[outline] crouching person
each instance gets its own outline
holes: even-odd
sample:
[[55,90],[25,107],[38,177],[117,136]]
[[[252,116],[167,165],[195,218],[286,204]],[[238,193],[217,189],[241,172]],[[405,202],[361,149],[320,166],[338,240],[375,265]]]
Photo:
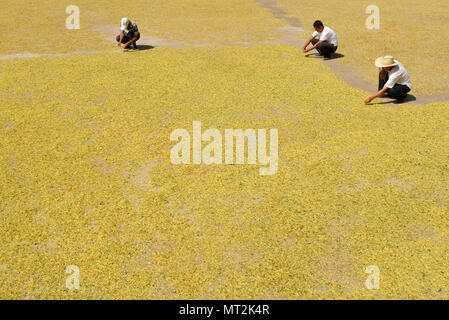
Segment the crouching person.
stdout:
[[123,44],[124,49],[128,49],[132,48],[138,50],[136,42],[140,39],[140,32],[139,32],[137,24],[126,17],[121,20],[121,25],[120,27],[121,31],[120,35],[116,36],[117,45],[120,46]]
[[[320,56],[324,56],[326,58],[331,58],[331,55],[336,52],[338,46],[338,42],[336,33],[330,28],[326,26],[319,20],[314,22],[313,26],[315,30],[311,37],[306,41],[302,49],[304,53],[306,53],[316,48]],[[312,44],[312,47],[308,48],[309,44]]]
[[366,99],[364,103],[369,103],[378,97],[385,96],[401,101],[405,99],[412,86],[409,74],[402,64],[391,56],[384,56],[376,59],[375,64],[379,69],[379,79],[378,92],[374,95]]

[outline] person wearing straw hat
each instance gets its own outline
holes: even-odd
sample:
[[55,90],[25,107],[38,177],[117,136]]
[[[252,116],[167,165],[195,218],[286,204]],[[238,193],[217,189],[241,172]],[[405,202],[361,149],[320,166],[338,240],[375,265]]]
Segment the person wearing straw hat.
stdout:
[[120,46],[123,44],[124,50],[128,50],[131,48],[136,50],[138,49],[136,43],[140,38],[140,32],[139,32],[137,24],[131,20],[125,17],[121,20],[120,28],[121,30],[121,34],[116,37],[117,45]]
[[396,100],[401,101],[405,99],[408,93],[412,88],[410,77],[407,71],[402,64],[391,56],[385,56],[375,59],[375,66],[379,68],[379,79],[378,92],[374,95],[366,99],[364,103],[369,103],[373,100],[383,95],[385,95]]

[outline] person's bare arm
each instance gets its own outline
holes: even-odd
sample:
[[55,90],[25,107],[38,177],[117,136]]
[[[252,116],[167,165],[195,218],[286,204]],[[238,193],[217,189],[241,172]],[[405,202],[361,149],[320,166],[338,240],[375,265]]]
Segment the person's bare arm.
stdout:
[[304,53],[305,51],[306,53],[306,51],[307,46],[311,43],[312,39],[314,39],[314,37],[312,36],[308,38],[305,43],[302,49]]
[[365,100],[365,103],[369,103],[373,100],[379,97],[385,93],[389,88],[385,86],[383,88],[374,95],[370,97]]
[[139,33],[136,33],[134,37],[129,42],[125,43],[124,48],[126,48],[139,39]]
[[305,52],[305,53],[317,48],[318,46],[319,45],[324,42],[326,41],[324,40],[319,40],[315,45],[308,49],[302,51],[304,52]]
[[117,45],[120,46],[121,46],[124,36],[124,34],[122,31],[120,34],[120,39]]

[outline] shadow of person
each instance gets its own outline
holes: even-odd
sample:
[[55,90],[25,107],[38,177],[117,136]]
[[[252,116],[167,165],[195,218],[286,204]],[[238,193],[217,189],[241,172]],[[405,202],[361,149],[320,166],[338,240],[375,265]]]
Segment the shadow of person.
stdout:
[[318,53],[308,53],[304,56],[307,58],[322,58],[324,60],[332,60],[342,58],[344,57],[344,55],[340,53],[334,53],[329,57],[325,57],[321,55]]
[[[412,102],[417,100],[415,96],[413,95],[407,94],[407,95],[404,99],[400,100],[393,99],[391,100],[380,102],[373,102],[366,104],[369,105],[374,105],[393,104],[401,104],[409,102]],[[378,97],[381,99],[390,99],[392,98],[384,97]]]
[[137,45],[138,50],[141,51],[147,50],[155,48],[154,46],[148,45]]
[[324,60],[332,60],[342,58],[344,57],[344,55],[340,53],[334,53],[328,58],[324,58]]
[[407,95],[404,99],[400,100],[394,100],[393,103],[397,104],[401,104],[409,102],[415,101],[417,100],[415,96],[410,94],[407,94]]

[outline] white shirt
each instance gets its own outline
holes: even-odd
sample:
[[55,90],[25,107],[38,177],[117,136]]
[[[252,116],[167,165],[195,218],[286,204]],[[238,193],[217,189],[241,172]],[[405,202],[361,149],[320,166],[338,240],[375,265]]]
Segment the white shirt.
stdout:
[[315,32],[311,35],[314,37],[318,36],[319,38],[319,40],[323,40],[328,42],[334,45],[334,46],[338,46],[338,42],[336,33],[330,28],[326,26],[325,25],[322,32],[313,31]]
[[385,86],[389,88],[393,88],[395,84],[405,85],[411,89],[412,89],[412,86],[409,74],[402,64],[398,60],[394,60],[398,65],[396,66],[390,71],[388,73],[389,78]]

